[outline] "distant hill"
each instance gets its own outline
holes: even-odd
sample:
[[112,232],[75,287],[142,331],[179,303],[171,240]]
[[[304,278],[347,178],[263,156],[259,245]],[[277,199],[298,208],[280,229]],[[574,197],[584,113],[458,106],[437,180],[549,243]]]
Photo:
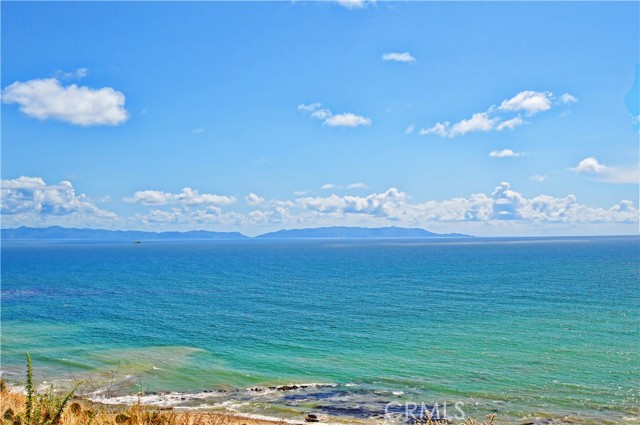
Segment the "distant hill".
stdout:
[[[58,226],[43,228],[34,228],[24,226],[13,229],[1,229],[1,239],[6,240],[103,240],[126,241],[175,240],[236,240],[249,239],[249,237],[237,232],[215,232],[202,230],[182,232],[156,232],[90,229],[65,228]],[[255,236],[259,239],[355,239],[378,238],[420,238],[449,237],[470,237],[472,236],[457,233],[443,234],[434,233],[418,228],[407,228],[393,227],[375,228],[353,227],[326,227],[316,228],[282,230]]]
[[91,239],[136,241],[147,240],[198,240],[245,239],[249,237],[237,232],[222,232],[200,231],[176,232],[157,232],[110,230],[64,228],[59,226],[55,226],[44,228],[32,228],[23,226],[15,229],[1,229],[1,238],[5,240],[49,239],[70,239],[74,240]]
[[445,237],[471,237],[471,236],[457,233],[443,234],[433,233],[420,228],[409,228],[391,227],[375,228],[353,227],[342,227],[331,227],[282,230],[261,235],[256,237],[262,239],[311,239],[315,238],[342,239],[385,238],[422,238]]

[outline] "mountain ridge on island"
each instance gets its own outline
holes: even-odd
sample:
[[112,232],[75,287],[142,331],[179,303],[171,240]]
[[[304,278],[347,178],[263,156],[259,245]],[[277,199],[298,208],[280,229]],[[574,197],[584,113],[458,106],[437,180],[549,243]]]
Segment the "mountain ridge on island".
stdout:
[[35,228],[24,226],[18,228],[6,229],[1,229],[1,238],[4,240],[62,240],[66,239],[73,240],[112,240],[116,241],[131,240],[137,241],[148,240],[231,240],[248,239],[248,237],[238,232],[213,232],[201,230],[188,231],[184,232],[171,231],[163,232],[156,232],[129,230],[113,230],[81,228],[67,228],[58,226],[54,226],[43,228]]
[[415,238],[428,238],[471,237],[473,236],[456,233],[438,234],[419,228],[386,227],[376,228],[337,226],[329,227],[294,229],[285,229],[250,237],[238,232],[219,232],[199,230],[180,232],[176,231],[156,232],[129,230],[114,230],[79,228],[68,228],[57,226],[38,228],[23,226],[22,227],[1,229],[1,240],[102,240],[125,241],[146,241],[157,240],[161,241],[176,240],[238,240],[261,239],[340,239]]
[[440,234],[431,232],[421,228],[385,227],[375,228],[359,227],[334,226],[330,227],[309,228],[297,229],[285,229],[256,236],[256,238],[263,239],[356,239],[379,238],[423,238],[446,237],[471,237],[473,236],[458,233]]

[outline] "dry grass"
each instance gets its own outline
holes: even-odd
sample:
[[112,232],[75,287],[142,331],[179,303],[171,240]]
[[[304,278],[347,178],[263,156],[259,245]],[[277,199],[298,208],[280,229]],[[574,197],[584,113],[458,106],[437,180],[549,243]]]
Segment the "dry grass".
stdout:
[[[104,406],[78,399],[73,399],[65,408],[60,420],[60,424],[65,425],[266,425],[285,424],[282,422],[261,420],[209,412],[178,412],[171,410],[160,410],[138,404],[133,406],[124,406],[116,408]],[[24,394],[13,392],[3,388],[0,392],[0,410],[2,414],[2,425],[27,425],[25,420],[26,398]],[[40,417],[45,418],[52,413],[46,411],[46,406],[41,406]]]

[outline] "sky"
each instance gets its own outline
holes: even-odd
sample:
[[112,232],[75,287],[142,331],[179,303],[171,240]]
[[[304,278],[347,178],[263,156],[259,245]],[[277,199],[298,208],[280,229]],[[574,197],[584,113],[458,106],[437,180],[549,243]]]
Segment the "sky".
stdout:
[[374,2],[354,0],[314,2],[1,2],[2,228],[58,226],[112,229],[237,231],[251,235],[282,229],[331,226],[418,227],[435,232],[461,232],[482,236],[639,234],[640,2]]

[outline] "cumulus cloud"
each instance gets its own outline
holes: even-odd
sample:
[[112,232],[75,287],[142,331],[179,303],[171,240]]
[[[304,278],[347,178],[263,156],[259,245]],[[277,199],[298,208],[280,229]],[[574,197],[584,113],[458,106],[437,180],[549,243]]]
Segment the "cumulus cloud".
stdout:
[[608,168],[602,164],[600,164],[596,157],[589,157],[580,161],[580,163],[575,167],[570,170],[579,173],[589,172],[592,173],[602,173],[607,172]]
[[[263,214],[288,218],[292,223],[310,223],[319,222],[336,225],[356,221],[380,225],[395,223],[428,227],[431,223],[496,223],[506,221],[517,221],[521,223],[634,223],[638,221],[637,209],[629,200],[624,200],[608,209],[590,207],[579,204],[575,196],[571,194],[558,198],[547,195],[539,195],[529,199],[512,189],[509,183],[503,182],[488,195],[480,193],[471,196],[440,201],[410,202],[410,197],[395,187],[381,193],[374,193],[367,196],[339,196],[335,194],[322,197],[303,197],[287,204],[278,204],[279,213],[263,211]],[[265,206],[265,210],[273,210],[274,203]]]
[[352,113],[345,113],[334,115],[330,109],[322,108],[322,103],[313,103],[308,105],[302,104],[298,105],[298,110],[308,112],[311,118],[323,120],[323,124],[332,127],[349,127],[368,126],[372,124],[372,119]]
[[334,184],[329,183],[321,186],[321,189],[324,190],[330,190],[335,188],[337,186]]
[[509,99],[505,99],[498,108],[499,110],[508,111],[523,111],[530,115],[551,109],[552,104],[553,94],[550,92],[523,91]]
[[551,92],[523,91],[511,98],[503,100],[499,106],[492,105],[484,112],[479,112],[472,114],[471,118],[461,120],[453,124],[448,121],[438,122],[431,127],[419,130],[418,134],[423,136],[432,134],[442,137],[452,138],[474,132],[502,131],[506,129],[511,130],[526,123],[519,114],[523,113],[529,117],[552,108],[554,104],[561,103],[566,105],[577,102],[576,98],[566,92],[558,100]]
[[254,193],[251,193],[245,197],[245,200],[247,204],[251,206],[255,206],[259,205],[265,201],[264,198],[263,198],[259,196]]
[[406,200],[406,195],[394,187],[385,192],[377,194],[373,194],[366,197],[346,196],[340,197],[334,194],[328,197],[311,197],[301,198],[297,200],[298,204],[304,208],[319,212],[363,213],[372,215],[383,216],[388,216],[395,205]]
[[3,225],[30,223],[38,225],[48,225],[78,222],[103,222],[112,220],[117,217],[114,213],[100,208],[84,194],[78,194],[70,181],[63,181],[54,185],[46,184],[42,178],[22,176],[16,179],[1,181],[1,213],[3,217]]
[[5,104],[19,104],[19,110],[27,115],[41,120],[54,119],[82,126],[105,125],[117,125],[126,121],[128,116],[124,107],[125,103],[125,95],[109,87],[94,89],[74,84],[67,86],[62,86],[58,80],[54,78],[49,79],[37,79],[24,82],[17,81],[5,88],[2,92],[2,99]]
[[[38,177],[22,177],[12,180],[3,180],[1,207],[3,226],[22,225],[66,225],[70,227],[84,227],[117,223],[139,228],[161,229],[228,228],[241,229],[245,226],[308,227],[339,225],[363,225],[371,227],[390,226],[421,227],[434,230],[446,228],[458,231],[465,229],[501,229],[508,223],[509,228],[532,229],[552,228],[557,229],[586,226],[592,229],[602,228],[637,229],[639,212],[631,200],[622,200],[609,207],[594,207],[581,204],[573,194],[557,197],[544,194],[528,197],[513,189],[509,183],[502,182],[489,192],[442,200],[415,201],[406,193],[396,188],[361,196],[345,195],[310,196],[304,195],[292,200],[265,200],[253,192],[245,197],[246,205],[253,208],[249,212],[223,211],[223,208],[235,202],[235,198],[201,193],[189,188],[175,194],[157,191],[143,191],[126,200],[149,207],[147,211],[120,219],[113,213],[100,208],[84,194],[77,194],[72,184],[67,180],[50,186]],[[603,173],[602,164],[582,167]],[[363,188],[363,183],[353,183],[344,187]],[[538,176],[532,180],[543,181],[546,176]]]
[[228,227],[239,226],[247,222],[246,217],[241,214],[234,212],[223,213],[220,208],[213,206],[208,206],[198,209],[185,209],[173,208],[169,210],[154,209],[142,214],[140,213],[128,218],[128,222],[136,227],[140,227],[140,225],[154,229],[161,228],[192,230],[196,227],[198,228],[214,226],[218,230],[219,226]]
[[132,197],[124,198],[124,201],[130,203],[139,203],[143,205],[181,205],[185,206],[209,204],[221,206],[234,204],[237,200],[233,197],[211,194],[201,194],[196,190],[185,186],[180,193],[171,193],[153,190],[137,191]]
[[372,122],[370,118],[365,117],[351,113],[342,113],[344,114],[333,115],[328,118],[324,121],[324,124],[333,127],[351,127],[366,126],[370,126]]
[[484,112],[485,113],[475,113],[470,119],[461,121],[453,125],[449,133],[450,137],[454,137],[459,135],[463,135],[467,133],[481,131],[486,132],[492,130],[497,122],[499,121],[499,118],[490,118],[488,113]]
[[621,184],[640,184],[640,174],[639,165],[635,164],[631,166],[613,167],[607,166],[599,162],[594,156],[581,160],[577,166],[569,169],[569,170],[579,174],[587,175],[596,179],[596,180],[608,183]]
[[390,53],[386,53],[382,55],[382,60],[387,61],[391,61],[407,63],[415,63],[416,59],[408,52],[398,53],[400,52],[394,52]]
[[490,152],[489,156],[492,157],[496,158],[500,158],[517,157],[525,155],[525,153],[523,152],[514,152],[513,150],[509,149],[504,149],[499,151],[495,150]]

